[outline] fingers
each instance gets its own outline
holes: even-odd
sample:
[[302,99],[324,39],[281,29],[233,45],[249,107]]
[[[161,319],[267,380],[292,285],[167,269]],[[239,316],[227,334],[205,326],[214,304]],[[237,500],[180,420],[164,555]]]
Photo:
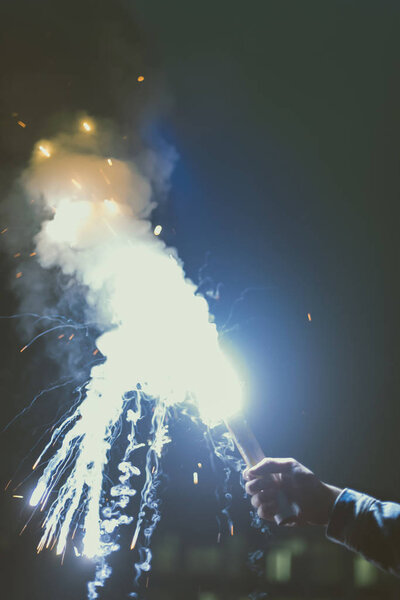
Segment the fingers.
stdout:
[[248,481],[253,479],[258,478],[264,477],[271,474],[287,473],[291,471],[296,463],[295,459],[289,458],[265,458],[253,467],[244,471],[243,475],[244,479]]
[[264,504],[268,504],[271,503],[276,504],[276,493],[269,491],[265,491],[263,490],[253,495],[250,500],[251,500],[251,504],[256,508]]
[[277,479],[271,476],[267,476],[269,477],[265,477],[257,479],[253,479],[246,482],[245,486],[246,494],[253,495],[262,490],[268,490],[276,492],[279,486]]

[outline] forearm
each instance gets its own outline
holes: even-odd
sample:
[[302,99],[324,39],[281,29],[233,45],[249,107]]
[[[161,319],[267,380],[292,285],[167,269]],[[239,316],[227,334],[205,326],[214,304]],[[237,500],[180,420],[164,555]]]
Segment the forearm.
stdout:
[[381,502],[372,497],[346,488],[336,499],[327,528],[327,536],[333,541],[343,544],[348,548],[363,555],[366,559],[395,575],[400,576],[400,505],[388,502]]

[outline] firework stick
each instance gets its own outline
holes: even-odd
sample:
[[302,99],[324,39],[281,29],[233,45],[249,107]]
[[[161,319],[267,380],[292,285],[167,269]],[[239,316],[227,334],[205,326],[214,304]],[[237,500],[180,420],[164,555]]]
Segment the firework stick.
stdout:
[[[243,418],[236,416],[225,421],[227,427],[241,455],[248,467],[254,466],[266,457],[255,436],[247,423]],[[277,496],[278,511],[274,518],[277,525],[293,524],[298,514],[298,507],[294,504],[289,502],[288,498],[282,490],[279,490]],[[277,479],[281,476],[277,475],[270,476]]]

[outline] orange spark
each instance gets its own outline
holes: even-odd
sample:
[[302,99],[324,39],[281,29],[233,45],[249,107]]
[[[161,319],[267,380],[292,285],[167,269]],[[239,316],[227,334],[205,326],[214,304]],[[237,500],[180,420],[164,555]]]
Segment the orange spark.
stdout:
[[94,356],[98,354],[99,350],[96,348],[93,352],[93,354]]
[[17,258],[21,256],[21,253],[19,252],[14,254],[14,258]]
[[58,339],[62,339],[63,338],[65,334],[60,334],[58,337]]
[[76,180],[72,178],[71,181],[76,188],[80,190],[82,189],[82,185]]
[[29,256],[32,257],[36,256],[37,253],[35,252],[31,252]]
[[18,272],[16,275],[16,277],[17,279],[21,278],[23,274],[22,272]]
[[139,529],[137,528],[134,534],[131,544],[130,549],[133,550],[135,548],[137,541],[139,533]]
[[202,464],[200,461],[198,464],[198,468],[201,469],[202,468]]
[[6,485],[4,489],[5,492],[8,488],[12,480],[10,479]]
[[230,529],[230,535],[233,536],[234,534],[234,528],[233,524],[231,524]]
[[309,312],[307,315],[309,323],[310,322],[312,321],[311,315]]
[[137,81],[140,82],[140,83],[144,81],[144,76],[140,75],[139,77],[138,75]]
[[22,122],[24,121],[19,120],[18,122],[17,120],[17,124],[22,128],[26,128],[26,123]]
[[8,227],[5,227],[0,233],[1,234],[3,234],[7,232],[8,231]]
[[22,529],[19,534],[21,536],[25,530],[27,526],[28,523],[26,523]]
[[33,466],[32,465],[32,470],[35,470],[39,463],[40,459],[40,456],[35,462]]
[[71,334],[68,339],[69,339],[70,342],[73,338],[75,334]]
[[21,353],[26,349],[27,349],[28,346],[26,344],[24,347],[20,349],[20,353]]

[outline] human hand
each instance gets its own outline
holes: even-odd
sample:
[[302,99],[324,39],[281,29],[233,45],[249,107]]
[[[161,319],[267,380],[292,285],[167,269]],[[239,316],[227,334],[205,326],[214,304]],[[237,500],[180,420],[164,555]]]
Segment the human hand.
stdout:
[[280,514],[277,500],[278,492],[282,491],[290,502],[295,503],[299,509],[298,515],[289,524],[307,524],[324,525],[328,523],[333,506],[337,496],[341,493],[340,489],[321,482],[313,472],[292,458],[265,458],[253,467],[245,470],[243,475],[246,482],[246,491],[251,497],[251,503],[257,510],[259,516],[266,520],[273,521],[275,515]]

